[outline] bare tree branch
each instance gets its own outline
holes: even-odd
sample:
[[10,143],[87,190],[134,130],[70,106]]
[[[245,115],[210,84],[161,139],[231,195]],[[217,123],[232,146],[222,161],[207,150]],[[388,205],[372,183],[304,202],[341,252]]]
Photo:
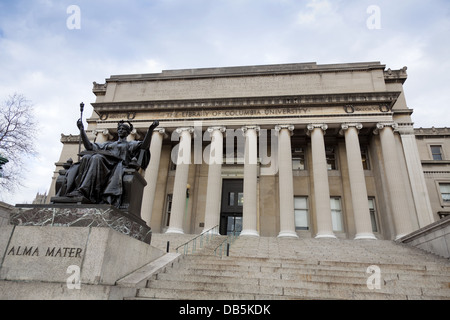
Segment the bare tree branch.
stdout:
[[21,94],[15,93],[0,104],[0,154],[10,161],[3,166],[3,175],[0,179],[0,190],[4,190],[12,193],[16,188],[22,185],[24,169],[25,158],[36,155],[35,142],[35,137],[37,130],[37,124],[33,114],[33,105]]

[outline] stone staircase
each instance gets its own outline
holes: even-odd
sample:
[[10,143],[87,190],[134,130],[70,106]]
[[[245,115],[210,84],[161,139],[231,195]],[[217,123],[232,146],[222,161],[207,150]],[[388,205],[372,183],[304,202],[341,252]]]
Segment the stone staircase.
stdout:
[[[298,299],[426,299],[450,300],[450,264],[449,260],[389,241],[379,240],[375,241],[326,239],[283,239],[267,237],[239,237],[231,247],[230,256],[217,257],[211,254],[211,250],[218,242],[223,241],[224,237],[218,236],[194,254],[185,256],[172,266],[148,279],[146,287],[138,289],[135,299],[171,299],[240,300],[267,299],[271,300]],[[373,287],[379,274],[379,287]]]

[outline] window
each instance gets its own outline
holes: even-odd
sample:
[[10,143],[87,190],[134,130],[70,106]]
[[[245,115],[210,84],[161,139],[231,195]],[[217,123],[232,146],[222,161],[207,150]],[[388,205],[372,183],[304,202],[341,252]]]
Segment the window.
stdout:
[[237,206],[241,207],[242,206],[244,201],[243,192],[237,192],[237,193],[233,191],[234,192],[229,192],[228,197],[228,206],[235,206],[235,200],[237,194]]
[[243,192],[239,192],[238,195],[238,206],[243,206],[244,201]]
[[229,192],[228,197],[228,206],[234,206],[234,199],[235,193],[233,192]]
[[369,198],[368,200],[370,216],[372,227],[372,232],[378,232],[378,227],[376,214],[375,203],[375,199],[373,198]]
[[450,204],[450,183],[443,183],[439,184],[442,200],[446,203]]
[[337,166],[335,148],[333,147],[326,147],[326,158],[328,170],[337,170]]
[[306,169],[305,164],[305,157],[304,148],[294,148],[292,154],[292,162],[293,170],[304,170]]
[[364,170],[370,170],[369,161],[368,150],[367,146],[362,146],[361,149],[361,153],[362,165]]
[[308,198],[306,197],[294,197],[294,203],[295,225],[295,229],[298,230],[309,230],[309,223],[308,202]]
[[331,197],[330,200],[331,211],[332,217],[332,223],[333,231],[339,232],[343,232],[344,230],[343,219],[341,205],[341,201],[340,197]]
[[429,147],[431,148],[431,151],[433,160],[443,160],[442,153],[442,148],[443,147],[434,145],[434,146]]
[[172,206],[172,201],[173,195],[171,194],[167,194],[166,203],[165,222],[165,226],[168,227],[170,223],[170,219]]

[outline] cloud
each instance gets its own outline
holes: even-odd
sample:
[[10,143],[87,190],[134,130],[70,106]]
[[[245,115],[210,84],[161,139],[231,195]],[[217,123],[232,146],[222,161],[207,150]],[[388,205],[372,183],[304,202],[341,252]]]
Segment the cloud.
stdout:
[[[48,190],[55,162],[59,160],[61,148],[60,133],[77,134],[75,123],[79,116],[79,104],[82,100],[86,104],[85,117],[90,117],[95,97],[92,92],[92,81],[103,83],[111,74],[152,73],[168,69],[304,62],[331,63],[366,61],[380,61],[395,70],[407,65],[409,77],[404,86],[408,105],[414,109],[413,119],[417,126],[450,126],[446,114],[450,98],[447,87],[449,82],[450,30],[450,1],[436,0],[431,3],[417,0],[400,1],[342,0],[189,0],[120,1],[98,0],[94,1],[44,0],[37,1],[17,0],[0,2],[0,98],[15,92],[21,92],[34,103],[37,117],[41,127],[38,148],[42,152],[29,166],[30,172],[37,172],[26,181],[27,187],[9,199],[11,203],[31,201],[38,191]],[[74,4],[80,6],[81,20],[80,30],[69,30],[66,25],[68,6]],[[368,17],[367,8],[374,4],[380,6],[381,30],[368,30],[366,23]]]
[[317,20],[322,20],[322,21],[331,19],[334,20],[336,19],[335,10],[332,5],[330,1],[326,0],[310,0],[306,5],[306,10],[301,10],[298,14],[298,18],[297,23],[301,25],[317,26]]

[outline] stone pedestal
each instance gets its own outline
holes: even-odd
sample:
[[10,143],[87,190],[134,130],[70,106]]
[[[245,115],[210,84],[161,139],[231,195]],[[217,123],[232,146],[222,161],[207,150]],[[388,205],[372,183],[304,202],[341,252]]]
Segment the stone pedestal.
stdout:
[[164,255],[163,251],[110,228],[92,227],[30,226],[18,226],[10,225],[0,228],[0,299],[116,299],[134,296],[136,288],[124,288],[115,284],[121,279],[134,271]]
[[76,205],[70,204],[29,205],[22,205],[18,204],[14,209],[10,217],[10,224],[20,226],[53,226],[76,227],[99,227],[108,228],[119,232],[148,244],[151,242],[151,230],[142,219],[135,215],[124,212],[110,205],[80,204]]
[[76,205],[53,204],[49,205],[17,205],[11,214],[10,225],[0,227],[0,299],[120,299],[134,296],[136,289],[117,285],[118,281],[130,274],[164,255],[163,251],[150,245],[151,237],[150,229],[143,220],[109,205]]

